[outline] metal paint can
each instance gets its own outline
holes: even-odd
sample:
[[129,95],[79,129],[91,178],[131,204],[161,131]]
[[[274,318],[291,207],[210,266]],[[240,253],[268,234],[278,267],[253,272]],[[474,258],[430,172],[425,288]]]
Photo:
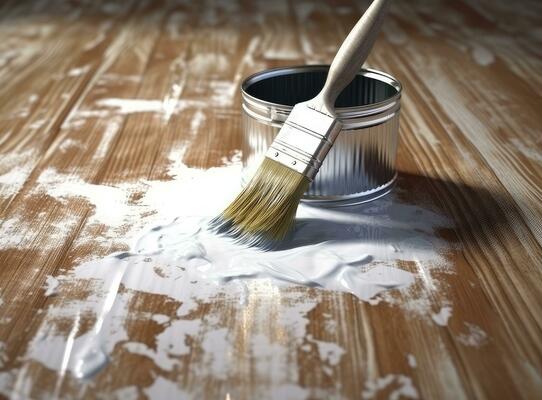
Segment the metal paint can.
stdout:
[[[343,90],[336,103],[336,112],[343,125],[341,132],[302,201],[323,206],[343,206],[364,203],[378,198],[390,192],[397,176],[395,166],[398,138],[401,93],[402,89],[400,82],[386,73],[370,69],[362,69],[352,83]],[[322,89],[329,65],[312,65],[307,66],[270,69],[255,74],[247,78],[241,85],[243,114],[242,118],[243,140],[242,152],[245,182],[261,162],[265,153],[295,104],[313,98]]]

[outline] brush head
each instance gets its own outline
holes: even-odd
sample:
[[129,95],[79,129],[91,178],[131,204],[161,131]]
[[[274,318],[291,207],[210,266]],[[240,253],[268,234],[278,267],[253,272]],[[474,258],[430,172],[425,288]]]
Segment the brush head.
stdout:
[[267,249],[272,248],[286,237],[293,225],[297,209],[302,196],[308,188],[310,181],[306,176],[273,160],[266,157],[249,183],[226,209],[210,223],[220,233],[224,233],[235,238],[242,243]]
[[311,108],[308,103],[298,103],[293,109],[269,148],[263,161],[250,182],[224,212],[210,223],[218,232],[227,234],[246,244],[267,249],[275,247],[280,241],[284,239],[292,227],[300,200],[315,176],[341,128],[340,122],[333,116]]

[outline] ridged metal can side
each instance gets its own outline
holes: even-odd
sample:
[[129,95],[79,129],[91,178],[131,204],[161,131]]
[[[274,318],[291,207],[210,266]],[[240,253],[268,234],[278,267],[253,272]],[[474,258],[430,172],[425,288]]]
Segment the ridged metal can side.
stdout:
[[[302,201],[325,206],[337,206],[358,204],[373,200],[387,194],[392,188],[396,178],[395,164],[398,140],[401,90],[401,84],[393,77],[383,72],[364,68],[341,94],[336,103],[336,111],[343,127],[334,145]],[[250,177],[261,162],[267,149],[270,145],[295,104],[313,98],[323,86],[329,66],[324,65],[306,66],[271,69],[257,73],[247,78],[241,85],[242,96],[243,160],[245,178]]]

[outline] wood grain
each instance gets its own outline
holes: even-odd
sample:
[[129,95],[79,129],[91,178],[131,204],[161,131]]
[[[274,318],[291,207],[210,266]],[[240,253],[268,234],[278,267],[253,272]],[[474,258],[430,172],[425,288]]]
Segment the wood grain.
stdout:
[[[64,286],[57,296],[44,296],[45,277],[65,275],[82,262],[128,248],[124,238],[157,211],[139,215],[142,181],[172,181],[170,151],[182,147],[181,161],[190,168],[222,167],[241,147],[240,83],[247,75],[269,67],[330,62],[341,40],[368,5],[369,1],[211,1],[99,2],[83,3],[59,1],[4,1],[0,6],[0,299],[0,389],[6,398],[120,398],[124,387],[135,398],[151,397],[148,390],[158,378],[168,379],[194,398],[272,398],[278,387],[285,387],[284,398],[399,398],[397,391],[408,377],[420,398],[536,399],[542,396],[542,153],[541,45],[542,5],[534,0],[515,2],[480,0],[395,2],[367,64],[396,76],[404,86],[398,161],[399,179],[393,199],[420,206],[449,218],[452,225],[436,233],[447,244],[446,267],[432,269],[427,277],[416,263],[406,262],[401,267],[416,274],[415,284],[406,291],[390,291],[376,305],[363,302],[350,295],[303,287],[273,288],[254,282],[244,309],[222,296],[198,305],[188,318],[204,320],[203,328],[192,336],[189,355],[180,357],[181,367],[167,372],[146,355],[127,350],[126,342],[139,342],[152,349],[164,327],[144,315],[162,314],[174,319],[181,304],[165,296],[142,292],[128,293],[124,325],[128,339],[113,348],[108,366],[91,380],[82,382],[68,373],[61,373],[27,356],[36,336],[53,328],[67,336],[76,324],[74,314],[51,322],[46,313],[92,296],[94,285],[83,281]],[[95,220],[97,206],[80,194],[53,195],[43,189],[48,177],[123,190],[132,219],[109,225]],[[231,347],[223,351],[224,375],[213,374],[203,346],[212,329],[228,332]],[[320,357],[318,341],[335,344],[345,351],[335,364]],[[435,324],[430,315],[449,305],[454,311],[446,327]],[[77,321],[81,334],[89,330],[97,317],[88,312]],[[485,334],[478,345],[467,342],[473,328]],[[252,345],[255,336],[268,338],[267,352]],[[381,391],[368,390],[381,378]],[[425,314],[414,311],[423,300]],[[302,339],[293,329],[304,328]],[[415,367],[408,355],[415,355]]]

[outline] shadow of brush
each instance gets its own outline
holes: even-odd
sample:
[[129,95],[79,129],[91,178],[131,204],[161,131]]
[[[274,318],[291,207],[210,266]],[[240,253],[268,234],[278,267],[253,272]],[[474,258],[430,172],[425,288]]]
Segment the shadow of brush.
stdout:
[[390,194],[368,203],[353,206],[332,208],[321,208],[305,205],[301,207],[292,233],[289,239],[280,244],[276,250],[284,250],[332,241],[341,242],[364,241],[383,246],[390,246],[407,241],[413,251],[424,251],[435,245],[435,241],[442,240],[453,243],[462,240],[480,239],[490,241],[489,235],[497,235],[508,232],[511,224],[523,223],[518,213],[518,206],[508,193],[502,193],[457,182],[408,173],[400,172],[396,186]]

